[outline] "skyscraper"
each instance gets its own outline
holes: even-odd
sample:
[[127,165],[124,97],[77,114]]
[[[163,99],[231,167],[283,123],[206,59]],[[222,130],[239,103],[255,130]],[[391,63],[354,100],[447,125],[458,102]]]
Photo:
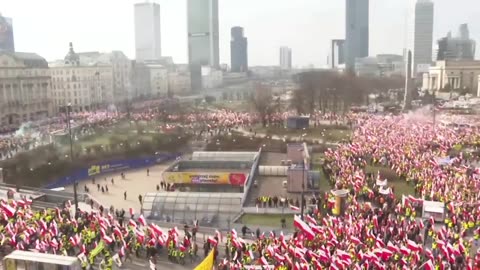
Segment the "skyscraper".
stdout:
[[215,67],[219,67],[219,33],[218,10],[218,0],[187,0],[187,9],[188,45],[188,50],[189,64],[195,64],[206,65]]
[[236,26],[238,27],[232,27],[231,30],[231,72],[244,72],[248,71],[248,58],[247,45],[248,47],[247,39],[244,35],[244,28]]
[[202,81],[201,66],[211,66],[217,68],[219,67],[219,33],[218,10],[218,0],[187,0],[187,17],[188,39],[188,59],[190,68],[191,80],[191,86],[193,91],[199,91],[202,87]]
[[352,70],[355,66],[355,59],[360,58],[367,57],[369,53],[369,0],[346,0],[346,27],[345,50],[345,58],[346,68]]
[[0,13],[0,51],[4,51],[13,52],[15,51],[14,44],[14,37],[13,33],[12,18],[2,17]]
[[434,11],[434,3],[430,0],[417,0],[413,9],[410,13],[410,25],[411,29],[409,34],[409,46],[408,50],[411,50],[413,54],[412,69],[412,77],[415,77],[419,73],[425,72],[432,61],[433,35]]
[[292,52],[291,48],[285,46],[280,48],[280,65],[281,69],[291,69],[292,67]]
[[336,40],[331,40],[331,45],[329,59],[329,65],[332,69],[336,68],[340,65],[345,63],[345,40],[341,39],[334,39]]
[[474,60],[475,54],[475,50],[476,44],[474,40],[470,39],[469,35],[468,24],[463,24],[459,26],[459,31],[457,37],[452,37],[451,33],[449,32],[446,37],[443,38],[438,41],[438,47],[437,60]]
[[134,8],[135,26],[135,39],[136,59],[137,61],[152,60],[157,60],[161,58],[161,40],[160,17],[160,5],[155,3],[145,2],[135,4]]

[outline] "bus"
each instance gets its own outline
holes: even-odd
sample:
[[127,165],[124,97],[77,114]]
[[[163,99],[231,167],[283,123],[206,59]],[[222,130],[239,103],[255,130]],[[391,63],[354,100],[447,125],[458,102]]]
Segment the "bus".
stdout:
[[40,253],[28,251],[21,251],[17,250],[4,257],[3,262],[3,270],[82,270],[80,261],[77,257],[73,257],[58,255]]

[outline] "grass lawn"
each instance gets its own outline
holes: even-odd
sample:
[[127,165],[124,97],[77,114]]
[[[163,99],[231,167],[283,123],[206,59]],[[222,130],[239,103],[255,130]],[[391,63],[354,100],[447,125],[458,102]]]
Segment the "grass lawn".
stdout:
[[96,136],[90,136],[84,139],[80,139],[74,143],[78,143],[83,148],[92,146],[97,145],[108,145],[110,142],[110,140],[109,140],[111,136],[106,135],[108,134],[102,134],[104,135]]
[[333,188],[330,185],[329,181],[326,176],[321,169],[319,169],[320,175],[320,177],[319,190],[323,192],[328,191],[329,191]]
[[404,195],[414,195],[415,193],[414,186],[410,184],[410,185],[403,179],[397,176],[395,172],[389,168],[378,165],[372,166],[368,165],[366,169],[367,174],[368,173],[373,173],[377,174],[377,172],[380,172],[381,177],[384,178],[388,179],[388,183],[394,186],[395,190],[395,194],[397,198],[401,198],[403,194]]
[[324,157],[324,153],[314,153],[312,156],[312,166],[313,170],[319,171],[320,175],[319,190],[323,192],[328,191],[332,189],[326,176],[321,168],[321,163]]
[[313,153],[311,157],[312,162],[314,165],[317,164],[321,164],[322,160],[324,159],[325,155],[324,153]]
[[293,215],[285,214],[286,215],[278,214],[245,214],[236,222],[250,226],[250,230],[256,230],[255,226],[263,226],[267,227],[280,228],[281,226],[281,220],[283,216],[286,221],[287,228],[293,228]]

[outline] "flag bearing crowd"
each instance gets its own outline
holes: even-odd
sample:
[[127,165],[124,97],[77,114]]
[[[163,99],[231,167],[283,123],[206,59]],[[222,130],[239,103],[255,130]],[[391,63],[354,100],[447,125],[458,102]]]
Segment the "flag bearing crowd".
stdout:
[[[450,124],[439,121],[434,125],[426,118],[408,114],[396,116],[353,114],[345,118],[355,127],[351,140],[327,151],[323,169],[336,190],[348,190],[344,212],[336,212],[334,198],[328,192],[323,199],[315,199],[316,205],[302,217],[296,214],[294,220],[295,234],[286,234],[273,232],[257,235],[253,241],[242,238],[233,230],[222,237],[220,232],[210,237],[204,246],[205,256],[212,249],[217,269],[251,269],[258,265],[268,269],[290,270],[327,269],[480,269],[480,255],[475,251],[480,243],[480,169],[475,167],[479,159],[461,149],[476,149],[480,143],[480,129],[474,125],[457,125],[461,121],[476,123],[477,119],[469,120],[465,117],[449,117]],[[40,252],[79,256],[85,269],[100,259],[105,269],[111,269],[115,260],[126,261],[134,255],[149,258],[154,266],[154,257],[165,249],[171,261],[182,263],[198,249],[188,230],[182,235],[176,228],[165,230],[154,224],[148,224],[143,216],[135,218],[132,209],[130,221],[121,223],[109,213],[79,213],[76,218],[70,214],[68,202],[64,209],[54,209],[35,212],[30,209],[30,200],[1,200],[0,207],[0,246],[4,251],[34,249]],[[247,127],[260,122],[256,115],[223,110],[209,112],[165,116],[169,125],[215,128]],[[393,186],[385,194],[376,183],[385,181],[379,173],[375,177],[366,172],[367,165],[387,167],[414,188],[416,194],[400,201]],[[106,125],[128,116],[118,113],[83,113],[73,116],[78,125]],[[425,201],[436,201],[445,204],[445,218],[440,221],[429,218],[422,219],[418,205]],[[289,205],[292,210],[299,210],[298,202],[274,196],[258,198],[259,207],[275,207]],[[134,120],[151,120],[162,115],[161,110],[130,114]],[[283,121],[288,113],[273,115],[272,123]],[[7,136],[3,144],[11,145]]]
[[[478,191],[480,186],[480,170],[474,167],[474,159],[461,152],[451,151],[459,146],[476,148],[480,143],[478,126],[442,124],[433,126],[431,122],[411,116],[381,116],[359,115],[356,120],[356,128],[350,143],[340,145],[337,149],[326,151],[325,165],[333,185],[338,189],[348,189],[347,207],[343,215],[334,212],[334,198],[328,198],[321,204],[326,210],[318,206],[302,220],[299,215],[295,216],[294,224],[297,231],[292,235],[262,235],[253,243],[247,243],[233,231],[227,234],[226,257],[218,263],[220,269],[249,269],[247,265],[260,265],[279,269],[480,269],[480,253],[476,252],[480,238],[480,208]],[[367,164],[386,165],[405,181],[414,186],[417,196],[407,196],[403,203],[396,199],[393,188],[387,193],[379,192],[376,182],[384,182],[379,173],[376,180],[364,171]],[[436,222],[433,217],[422,219],[418,207],[424,200],[440,201],[445,205],[445,219]],[[264,207],[270,207],[271,196],[258,197],[259,204]],[[383,195],[382,200],[372,200],[379,195]],[[294,204],[291,209],[300,210]]]
[[[226,109],[219,109],[201,110],[193,109],[189,111],[174,113],[169,113],[164,109],[166,105],[176,104],[175,100],[167,100],[169,99],[134,103],[126,113],[115,110],[100,110],[88,112],[72,112],[68,115],[62,112],[58,116],[26,123],[18,129],[11,127],[0,127],[0,160],[11,158],[18,152],[27,151],[51,142],[51,135],[61,132],[67,132],[67,119],[71,120],[72,126],[78,135],[91,135],[95,133],[95,129],[111,127],[121,121],[156,121],[158,132],[168,132],[177,128],[182,128],[187,131],[191,131],[195,134],[209,133],[213,135],[216,131],[229,130],[233,128],[243,128],[252,132],[254,125],[262,123],[262,119],[257,113],[245,112],[237,112]],[[341,115],[333,113],[324,113],[316,112],[309,116],[316,127],[323,122],[328,122],[332,124],[351,123],[352,114]],[[270,113],[266,122],[273,126],[282,126],[287,117],[296,115],[293,111]]]
[[[78,135],[92,135],[97,128],[107,128],[112,126],[121,121],[157,121],[157,130],[160,132],[168,132],[177,128],[181,128],[199,133],[210,133],[214,131],[225,130],[237,127],[251,128],[254,125],[261,122],[257,114],[236,112],[229,110],[196,111],[174,114],[170,114],[163,110],[159,109],[144,109],[130,112],[106,111],[101,111],[70,113],[69,118],[72,124],[72,128],[76,130]],[[51,142],[51,135],[61,132],[67,132],[67,115],[63,114],[59,116],[25,124],[19,130],[5,129],[0,129],[0,159],[12,158],[18,152],[31,150],[44,144]],[[277,123],[282,123],[292,112],[271,114],[269,122],[272,124]]]

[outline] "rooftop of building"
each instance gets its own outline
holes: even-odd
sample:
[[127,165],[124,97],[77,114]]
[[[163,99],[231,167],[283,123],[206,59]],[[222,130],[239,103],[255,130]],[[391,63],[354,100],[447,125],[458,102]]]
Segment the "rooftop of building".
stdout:
[[166,222],[173,222],[183,224],[193,224],[194,219],[198,221],[199,226],[210,227],[226,227],[230,226],[230,222],[241,212],[241,207],[242,193],[220,192],[160,192],[156,193],[146,193],[142,205],[142,210],[146,218]]
[[146,1],[133,4],[136,6],[142,6],[146,5],[153,6],[159,6],[159,4],[154,2],[148,1],[148,0]]
[[33,68],[48,68],[48,62],[41,56],[35,53],[23,52],[18,52],[0,51],[0,55],[5,54],[10,56],[16,59],[16,60],[23,61],[26,67]]
[[442,60],[440,61],[436,61],[432,68],[452,67],[466,67],[464,68],[471,67],[480,68],[480,60]]
[[73,48],[73,44],[71,42],[69,45],[69,50],[67,54],[63,60],[57,60],[50,63],[50,67],[64,67],[71,66],[75,67],[96,66],[110,66],[113,59],[121,59],[128,60],[124,53],[120,51],[114,51],[105,53],[96,51],[84,52],[75,52]]
[[178,172],[192,172],[196,173],[201,172],[223,172],[227,173],[236,172],[248,173],[250,170],[250,168],[242,168],[244,169],[236,168],[221,168],[220,166],[217,168],[202,167],[200,168],[184,168],[180,167],[178,170]]
[[258,152],[236,152],[230,151],[232,152],[212,151],[197,151],[192,154],[192,160],[197,161],[251,161],[253,162],[258,156]]

